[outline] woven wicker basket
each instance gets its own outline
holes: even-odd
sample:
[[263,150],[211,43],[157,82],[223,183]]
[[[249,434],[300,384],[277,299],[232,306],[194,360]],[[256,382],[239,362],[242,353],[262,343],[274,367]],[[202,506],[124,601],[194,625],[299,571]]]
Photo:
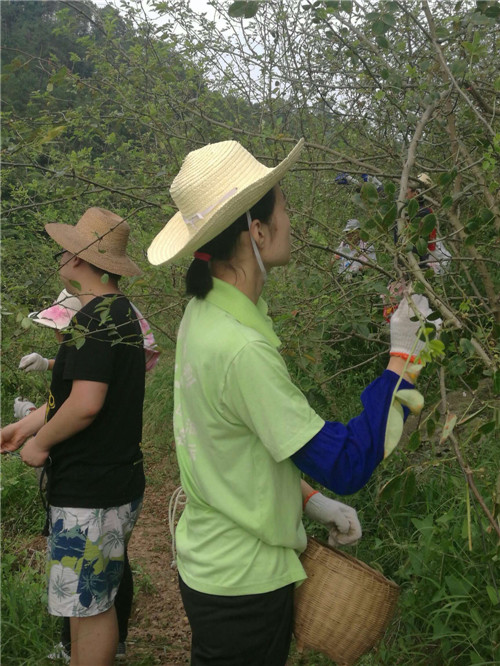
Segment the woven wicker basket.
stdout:
[[382,637],[396,607],[399,594],[399,587],[380,573],[359,560],[310,537],[306,551],[301,555],[301,561],[309,578],[295,592],[295,606],[294,633],[298,649],[311,648],[322,652],[341,666],[351,666],[363,654],[370,650]]

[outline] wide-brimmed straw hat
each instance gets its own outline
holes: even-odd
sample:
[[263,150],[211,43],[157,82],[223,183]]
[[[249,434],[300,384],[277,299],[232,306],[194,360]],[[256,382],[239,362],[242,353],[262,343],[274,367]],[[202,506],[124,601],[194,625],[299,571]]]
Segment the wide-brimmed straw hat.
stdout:
[[427,187],[432,187],[433,183],[431,179],[427,173],[419,173],[417,177],[418,182],[423,185]]
[[81,309],[82,305],[79,299],[70,293],[64,288],[51,306],[39,312],[33,312],[28,315],[35,323],[58,330],[62,330],[68,327],[74,315]]
[[126,248],[129,236],[130,228],[126,221],[117,215],[105,209],[92,207],[85,212],[76,225],[53,223],[45,224],[45,231],[64,249],[80,257],[87,262],[103,270],[119,275],[130,276],[140,274],[142,270],[126,255]]
[[266,167],[257,160],[237,141],[225,141],[208,145],[189,153],[186,157],[178,174],[172,182],[170,193],[179,210],[154,239],[148,250],[148,259],[154,266],[188,256],[214,238],[254,205],[277,183],[298,159],[304,143],[302,138],[285,159],[273,168]]
[[354,218],[350,218],[347,222],[343,230],[343,232],[347,233],[348,232],[360,229],[361,227],[359,220]]

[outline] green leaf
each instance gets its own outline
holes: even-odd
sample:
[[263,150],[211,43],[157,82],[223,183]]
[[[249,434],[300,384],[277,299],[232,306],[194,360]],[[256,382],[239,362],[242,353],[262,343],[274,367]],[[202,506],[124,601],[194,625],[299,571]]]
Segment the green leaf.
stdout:
[[489,585],[486,585],[486,591],[491,602],[494,606],[498,605],[500,602],[500,597],[498,593],[494,587]]
[[452,433],[455,426],[457,422],[457,416],[453,414],[448,414],[440,439],[439,443],[442,444],[447,440]]
[[475,231],[477,231],[480,226],[480,217],[476,216],[467,221],[465,225],[465,229],[466,233],[471,233]]
[[453,197],[452,197],[448,195],[448,196],[443,197],[442,203],[442,207],[445,208],[450,208],[453,204]]
[[24,317],[21,321],[21,326],[23,329],[27,329],[30,328],[33,323],[33,321],[28,317]]
[[61,134],[63,132],[66,130],[66,126],[58,126],[50,129],[47,134],[38,141],[39,144],[44,144],[51,141]]
[[85,343],[85,338],[83,335],[75,338],[74,337],[74,342],[77,350],[79,350]]
[[73,286],[77,291],[81,291],[81,285],[78,281],[74,280],[70,280],[69,283],[70,281],[71,286]]
[[492,211],[488,208],[484,207],[480,209],[479,214],[481,221],[485,224],[487,224],[494,220],[494,215]]
[[410,219],[413,219],[418,212],[419,208],[419,204],[416,198],[414,198],[409,201],[407,209],[408,215]]
[[406,475],[402,488],[401,503],[403,506],[407,505],[415,499],[416,494],[417,490],[416,477],[414,472],[411,469]]
[[[376,37],[376,41],[377,45],[381,48],[389,48],[390,44],[386,37],[383,35],[377,35]],[[382,78],[388,79],[388,76],[384,77],[382,73]]]
[[384,13],[380,18],[381,22],[382,21],[387,25],[391,27],[395,27],[396,23],[396,19],[393,15],[389,13]]
[[464,241],[464,246],[468,247],[469,246],[475,246],[477,243],[477,236],[473,234],[470,234]]
[[493,376],[493,388],[495,395],[496,395],[500,394],[500,370],[496,370]]
[[106,284],[109,282],[109,274],[105,273],[100,278],[101,283]]
[[399,476],[394,477],[384,484],[378,493],[378,499],[385,500],[389,500],[393,498],[396,493],[400,490],[401,486],[403,480],[401,475],[397,475]]
[[420,446],[421,442],[421,438],[420,431],[416,430],[410,436],[407,447],[412,452],[417,450]]
[[446,575],[445,579],[447,586],[451,594],[455,596],[463,596],[467,595],[471,588],[472,584],[464,578],[459,578],[455,576],[451,575]]
[[427,236],[433,231],[436,226],[436,215],[432,213],[427,215],[422,219],[420,232],[423,236]]
[[500,6],[497,1],[489,6],[488,6],[484,13],[487,17],[497,19],[500,17]]
[[229,7],[228,12],[229,16],[233,18],[251,18],[255,16],[259,8],[260,0],[237,0]]
[[445,348],[444,344],[441,340],[437,339],[433,339],[428,341],[428,346],[434,356],[440,356],[444,355]]
[[434,525],[433,516],[429,514],[425,518],[421,519],[416,518],[412,518],[411,521],[417,530],[419,532],[429,540],[434,530]]
[[394,195],[395,193],[396,188],[395,184],[391,181],[387,181],[384,185],[384,192],[390,197]]
[[478,430],[481,434],[488,434],[496,429],[496,421],[492,420],[480,426]]
[[418,281],[414,284],[414,290],[416,294],[424,294],[425,292],[425,286],[422,282]]
[[376,188],[373,183],[368,182],[363,184],[362,188],[360,193],[362,201],[366,203],[374,203],[378,201],[379,196]]
[[451,375],[458,376],[466,372],[467,367],[465,360],[458,356],[453,356],[450,362],[449,371]]
[[429,418],[426,425],[427,433],[428,437],[432,437],[436,429],[436,423],[434,419],[430,418]]
[[438,181],[439,185],[444,186],[448,185],[453,179],[453,175],[449,172],[443,172],[445,173],[441,173],[438,177]]
[[420,256],[423,256],[427,254],[428,250],[428,244],[427,239],[421,237],[417,240],[416,247],[417,251]]
[[384,22],[380,19],[377,19],[372,25],[372,30],[375,36],[376,35],[382,35],[389,30],[389,26]]
[[396,204],[393,204],[389,209],[384,216],[382,221],[382,225],[386,228],[390,228],[394,223],[396,219],[397,213],[397,209]]
[[475,349],[470,340],[466,338],[461,338],[459,343],[460,349],[463,354],[468,357],[473,356],[475,353]]

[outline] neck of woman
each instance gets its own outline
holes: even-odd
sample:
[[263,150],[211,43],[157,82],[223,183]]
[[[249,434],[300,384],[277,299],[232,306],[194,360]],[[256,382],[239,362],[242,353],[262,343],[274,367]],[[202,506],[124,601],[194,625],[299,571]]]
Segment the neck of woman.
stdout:
[[226,282],[234,286],[244,294],[256,305],[264,287],[264,278],[253,254],[244,259],[236,260],[236,258],[229,261],[224,261],[212,260],[212,272],[213,276]]

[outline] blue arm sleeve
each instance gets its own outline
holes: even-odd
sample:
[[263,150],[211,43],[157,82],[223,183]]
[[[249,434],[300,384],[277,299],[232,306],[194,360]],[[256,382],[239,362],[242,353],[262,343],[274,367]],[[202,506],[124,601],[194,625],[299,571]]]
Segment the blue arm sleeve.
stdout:
[[[399,378],[396,373],[386,370],[362,392],[361,399],[364,409],[362,413],[350,420],[347,426],[337,422],[326,422],[322,429],[306,444],[291,456],[292,461],[303,472],[330,490],[341,495],[351,494],[362,488],[368,481],[376,467],[383,458],[386,426],[392,395]],[[399,389],[411,389],[414,385],[402,379]],[[404,415],[405,421],[410,410],[404,407]]]

